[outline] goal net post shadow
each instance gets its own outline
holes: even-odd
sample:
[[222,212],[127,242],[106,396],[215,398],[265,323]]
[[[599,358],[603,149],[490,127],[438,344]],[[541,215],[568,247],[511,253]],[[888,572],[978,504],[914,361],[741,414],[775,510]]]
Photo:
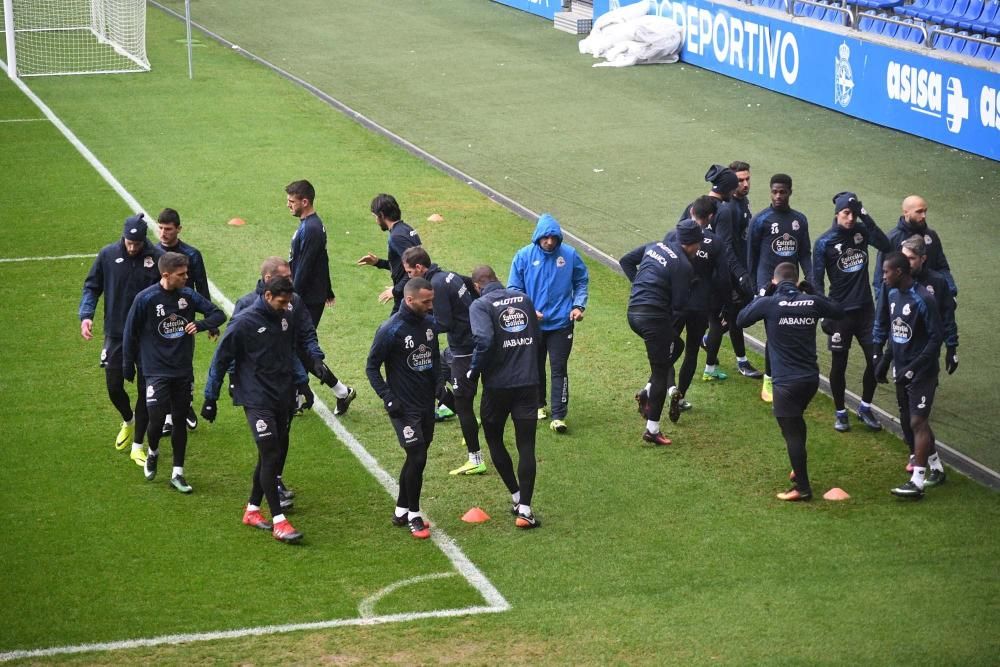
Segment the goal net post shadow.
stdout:
[[11,77],[119,73],[149,71],[150,67],[146,51],[146,0],[3,0],[2,8],[8,73]]

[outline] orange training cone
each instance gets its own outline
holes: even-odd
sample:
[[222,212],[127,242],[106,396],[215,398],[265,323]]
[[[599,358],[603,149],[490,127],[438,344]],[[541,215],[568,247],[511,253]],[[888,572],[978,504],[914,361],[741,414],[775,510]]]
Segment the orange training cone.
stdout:
[[478,507],[473,507],[466,512],[461,518],[462,521],[469,523],[481,523],[489,520],[490,516]]
[[245,220],[237,217],[228,221],[228,225],[235,226],[242,226],[246,224]]
[[850,495],[842,489],[838,487],[834,487],[828,491],[823,495],[824,499],[834,501],[838,501],[850,499]]
[[427,219],[428,222],[443,222],[445,218],[439,214],[435,213],[430,215]]

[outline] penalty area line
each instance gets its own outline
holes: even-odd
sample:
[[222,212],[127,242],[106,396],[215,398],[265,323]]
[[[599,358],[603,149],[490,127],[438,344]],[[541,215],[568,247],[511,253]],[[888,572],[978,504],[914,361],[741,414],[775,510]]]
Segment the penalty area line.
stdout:
[[[338,619],[316,622],[254,627],[234,630],[199,633],[167,635],[157,637],[26,650],[17,650],[0,653],[0,662],[18,659],[62,654],[124,649],[310,630],[411,621],[429,618],[443,618],[508,611],[512,606],[453,540],[440,529],[434,529],[431,539],[450,561],[457,572],[477,590],[488,604],[468,607],[414,613],[394,614],[364,618]],[[12,78],[14,83],[114,190],[134,212],[142,212],[155,228],[156,224],[143,207],[94,154],[32,90],[18,78]],[[321,400],[317,398],[313,409],[394,500],[398,492],[397,482],[341,423]],[[214,283],[208,281],[210,291],[217,304],[231,316],[233,304]],[[0,70],[8,74],[7,64],[0,60]]]

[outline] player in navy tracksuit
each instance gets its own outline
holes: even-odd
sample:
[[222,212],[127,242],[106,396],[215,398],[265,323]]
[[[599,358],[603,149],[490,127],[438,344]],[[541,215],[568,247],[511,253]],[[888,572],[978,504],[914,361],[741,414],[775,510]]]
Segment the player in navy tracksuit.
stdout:
[[[470,324],[474,340],[474,349],[467,377],[473,381],[482,376],[483,392],[480,409],[484,434],[495,468],[511,494],[515,526],[524,529],[533,529],[542,525],[532,509],[536,472],[535,444],[538,414],[537,398],[539,381],[538,352],[540,329],[536,316],[536,306],[525,292],[503,287],[491,266],[480,266],[473,271],[472,280],[480,296],[470,305]],[[512,420],[519,459],[516,476],[511,458],[502,440],[508,416]]]
[[[549,214],[542,214],[537,221],[531,243],[519,249],[512,260],[507,288],[527,293],[534,304],[539,322],[539,340],[536,349],[539,355],[539,381],[538,418],[544,420],[547,397],[551,408],[550,429],[557,433],[566,433],[569,395],[568,359],[572,349],[575,325],[583,320],[588,300],[589,272],[580,254],[565,242],[562,230],[557,220]],[[546,360],[551,372],[551,396],[546,396]]]
[[946,349],[945,360],[945,367],[948,374],[952,374],[958,369],[958,360],[957,351],[959,339],[956,315],[957,304],[945,275],[928,267],[926,246],[923,236],[915,235],[902,242],[901,251],[908,259],[911,267],[911,274],[916,282],[920,283],[934,299],[939,311]]
[[[243,296],[234,303],[233,317],[237,316],[240,312],[256,303],[264,291],[264,287],[272,278],[281,277],[291,279],[291,272],[288,262],[282,258],[273,256],[266,259],[261,266],[261,276],[254,291]],[[309,363],[309,359],[295,356],[293,360],[293,379],[297,392],[292,414],[289,418],[289,429],[295,414],[312,407],[315,398],[309,386],[309,378],[304,364]],[[296,327],[305,341],[305,349],[312,349],[319,346],[317,335],[311,316],[299,297],[294,293],[289,303],[289,311],[296,322]],[[295,494],[284,482],[283,474],[288,452],[287,448],[281,452],[277,467],[277,481],[281,507],[286,510],[292,507]],[[343,415],[356,396],[355,390],[339,381],[334,374],[333,391],[336,397],[335,415]],[[233,378],[235,374],[231,368],[229,377]]]
[[379,297],[380,303],[386,303],[389,299],[393,300],[392,314],[396,313],[403,299],[403,290],[408,277],[402,263],[402,255],[409,248],[421,245],[419,233],[401,219],[401,210],[395,198],[387,194],[379,194],[372,200],[370,209],[380,229],[388,232],[388,259],[379,258],[374,253],[368,253],[357,261],[358,266],[367,265],[390,271],[392,286],[381,293]]
[[[402,259],[409,278],[421,277],[431,283],[434,292],[433,311],[438,333],[446,333],[450,358],[448,379],[453,387],[452,406],[458,417],[469,459],[460,467],[451,471],[451,475],[471,475],[485,473],[486,467],[480,447],[478,432],[479,426],[475,415],[474,401],[477,391],[477,383],[470,380],[467,376],[471,363],[474,346],[469,310],[475,298],[470,285],[472,281],[459,274],[441,269],[437,264],[432,263],[428,253],[422,246],[406,249]],[[441,381],[439,377],[438,397],[442,399]]]
[[[714,164],[706,174],[705,179],[713,184],[709,195],[720,200],[712,226],[725,250],[730,272],[731,296],[722,306],[721,311],[710,318],[709,331],[703,342],[707,353],[706,366],[702,376],[703,381],[719,381],[727,379],[728,375],[718,369],[718,355],[723,335],[728,327],[730,338],[740,374],[750,378],[762,378],[762,372],[754,368],[747,358],[743,331],[735,323],[735,318],[740,309],[754,294],[754,280],[746,266],[746,247],[750,216],[748,195],[749,189],[749,165],[741,162],[734,162],[747,176],[742,186],[740,179],[732,169]],[[680,219],[690,217],[688,207]]]
[[632,284],[627,310],[627,320],[633,331],[643,339],[651,372],[646,387],[636,395],[641,413],[647,420],[643,440],[658,445],[668,445],[672,442],[660,430],[660,419],[664,402],[669,393],[671,400],[670,412],[678,415],[682,396],[675,385],[673,361],[677,336],[674,330],[675,313],[685,310],[694,275],[689,258],[700,249],[702,234],[681,222],[686,227],[680,237],[689,244],[664,241],[637,247],[619,259],[619,265]]
[[[409,526],[412,536],[423,540],[430,536],[429,527],[421,513],[420,499],[428,449],[433,439],[435,424],[434,413],[439,357],[439,350],[434,319],[430,314],[433,306],[434,293],[431,284],[422,278],[414,278],[407,281],[403,291],[403,301],[398,311],[380,326],[376,333],[367,359],[366,374],[373,389],[382,400],[406,457],[399,476],[399,492],[392,521],[397,526]],[[385,365],[385,377],[381,374]]]
[[771,356],[773,391],[773,413],[782,432],[793,471],[794,487],[776,496],[781,500],[789,501],[810,500],[812,493],[807,468],[806,438],[807,430],[803,414],[818,389],[819,379],[816,351],[816,325],[821,317],[840,318],[844,315],[843,306],[814,292],[806,281],[797,285],[798,270],[795,264],[787,262],[778,265],[773,274],[771,293],[757,298],[741,311],[737,320],[739,325],[745,327],[763,319]]
[[[905,198],[902,203],[902,215],[895,226],[888,234],[890,250],[900,250],[904,240],[916,234],[923,237],[926,245],[926,266],[944,276],[953,296],[958,296],[958,289],[950,269],[939,235],[927,225],[927,217],[928,205],[924,199],[914,194]],[[873,280],[876,296],[880,293],[882,279],[880,271],[876,271]],[[884,257],[884,252],[879,252],[878,261],[880,267]]]
[[[792,178],[785,174],[776,174],[771,177],[769,185],[771,205],[757,214],[750,223],[747,246],[747,267],[758,288],[758,295],[762,295],[769,284],[775,267],[782,262],[798,263],[802,269],[802,275],[812,276],[811,246],[806,215],[789,207],[789,203],[792,192]],[[772,395],[770,368],[765,346],[765,368],[761,396],[764,401],[770,402]]]
[[834,428],[840,432],[850,431],[850,427],[845,402],[847,362],[852,340],[857,339],[865,358],[861,400],[857,415],[870,430],[880,430],[882,426],[870,409],[876,386],[872,361],[872,327],[874,320],[874,303],[868,281],[869,245],[883,251],[888,248],[889,241],[854,193],[842,192],[834,196],[835,217],[832,227],[816,240],[813,255],[813,283],[820,293],[824,293],[824,278],[830,276],[829,297],[842,306],[846,313],[842,319],[826,319],[822,324],[823,331],[828,334],[828,348],[831,353],[830,387],[836,410]]
[[335,303],[335,295],[331,284],[327,246],[327,236],[324,224],[314,210],[315,190],[309,181],[301,180],[290,183],[285,189],[287,196],[287,205],[293,216],[300,218],[300,224],[292,238],[289,257],[289,262],[293,276],[294,291],[301,298],[312,318],[314,326],[318,328],[325,307]]
[[[729,297],[731,289],[730,276],[725,251],[715,234],[708,229],[717,206],[715,199],[705,196],[695,201],[691,207],[692,216],[698,225],[697,229],[690,225],[690,221],[682,221],[675,230],[666,235],[668,244],[680,241],[684,243],[694,239],[697,232],[701,233],[700,248],[690,259],[694,278],[685,308],[675,312],[676,318],[673,327],[678,337],[673,354],[674,362],[683,353],[684,359],[677,375],[677,388],[681,395],[686,395],[693,378],[702,339],[707,329],[711,313],[717,313]],[[648,399],[643,390],[636,396],[641,405]],[[682,399],[678,406],[680,410],[690,409],[690,403]],[[676,421],[680,413],[673,409],[669,414],[672,421]],[[681,332],[686,332],[686,343],[681,338]]]
[[[157,221],[159,229],[160,240],[158,247],[164,252],[177,252],[185,255],[188,259],[188,280],[186,286],[194,290],[206,300],[211,301],[206,270],[202,255],[196,248],[180,240],[178,236],[181,228],[181,220],[178,212],[171,208],[164,208],[158,216]],[[193,430],[198,426],[197,416],[192,403],[189,407],[185,418],[188,429]],[[164,425],[164,434],[168,433],[173,423],[172,414],[168,411]],[[209,330],[209,336],[213,338],[219,335],[219,330]],[[194,378],[192,374],[192,396],[194,391]]]
[[[204,390],[205,401],[200,415],[212,423],[217,415],[217,402],[225,375],[235,362],[234,405],[242,406],[258,450],[258,460],[253,474],[251,495],[242,520],[245,525],[271,531],[276,540],[292,544],[302,539],[302,534],[294,529],[282,513],[277,485],[278,462],[288,447],[289,421],[295,401],[294,362],[296,355],[309,360],[308,365],[324,384],[331,386],[336,383],[331,371],[326,367],[322,350],[304,336],[297,325],[297,319],[289,309],[294,293],[292,281],[285,277],[272,277],[257,300],[231,320],[213,356]],[[260,513],[260,506],[265,496],[273,515],[272,522],[267,522]]]
[[124,386],[122,371],[122,336],[128,312],[136,295],[142,290],[158,281],[160,274],[156,264],[162,252],[147,240],[147,225],[141,213],[126,219],[122,239],[101,249],[85,280],[79,310],[82,337],[86,340],[93,339],[93,320],[99,299],[104,295],[104,343],[101,354],[101,365],[105,370],[107,391],[111,401],[123,419],[114,447],[122,451],[132,442],[130,458],[140,466],[145,465],[145,455],[142,448],[148,421],[144,393],[145,389],[144,378],[140,372],[137,383],[138,394],[134,410]]
[[[210,301],[188,287],[188,258],[181,253],[167,252],[159,259],[160,281],[137,295],[130,309],[123,332],[123,376],[130,381],[134,378],[137,366],[141,368],[146,381],[145,399],[149,416],[148,435],[148,453],[144,468],[146,479],[152,481],[156,476],[160,439],[166,414],[171,411],[178,424],[182,423],[191,403],[194,345],[194,336],[197,332],[217,329],[225,322],[225,314]],[[185,478],[183,469],[187,442],[187,428],[172,429],[171,437],[173,465],[170,484],[184,494],[193,491]],[[203,320],[195,320],[195,313],[205,315]]]
[[[911,480],[890,490],[895,496],[916,498],[922,497],[925,488],[945,482],[945,473],[934,444],[935,438],[928,421],[938,381],[939,369],[938,361],[943,334],[937,305],[925,287],[913,280],[908,259],[901,252],[890,252],[883,262],[883,291],[873,333],[878,380],[886,383],[888,367],[891,362],[901,424],[909,426],[909,433],[904,429],[904,437],[913,443],[914,459]],[[883,353],[884,342],[890,342],[889,349]]]

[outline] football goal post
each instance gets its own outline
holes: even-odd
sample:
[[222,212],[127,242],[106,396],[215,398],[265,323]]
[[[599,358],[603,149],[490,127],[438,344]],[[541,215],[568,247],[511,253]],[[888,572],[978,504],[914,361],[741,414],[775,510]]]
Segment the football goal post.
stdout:
[[8,72],[11,76],[34,76],[133,72],[150,70],[145,44],[146,0],[2,0]]

